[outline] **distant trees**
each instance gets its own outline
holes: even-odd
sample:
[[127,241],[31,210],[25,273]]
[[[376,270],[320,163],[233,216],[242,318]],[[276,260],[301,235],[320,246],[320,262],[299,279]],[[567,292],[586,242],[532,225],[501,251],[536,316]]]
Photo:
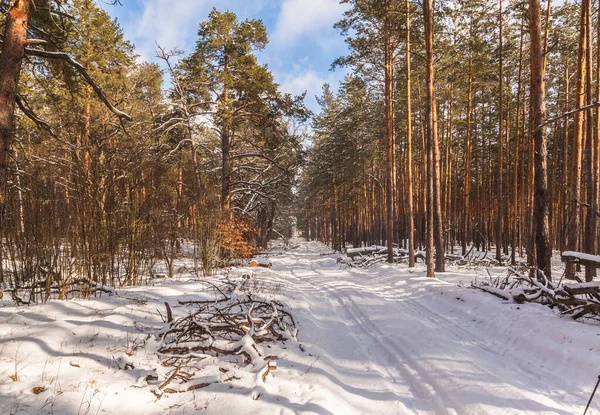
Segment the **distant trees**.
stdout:
[[[390,0],[386,2],[349,2],[350,9],[338,25],[350,48],[350,54],[334,63],[349,65],[354,81],[361,79],[366,89],[362,111],[348,112],[348,124],[368,119],[370,130],[343,131],[338,124],[327,130],[319,129],[308,163],[316,162],[329,147],[328,139],[342,135],[355,141],[355,146],[373,149],[352,164],[353,176],[334,192],[313,181],[303,181],[305,208],[302,216],[310,236],[328,240],[331,226],[330,214],[320,214],[312,196],[317,185],[320,199],[334,205],[342,246],[346,240],[356,246],[382,242],[388,238],[388,217],[394,220],[393,244],[410,249],[413,234],[415,247],[436,253],[437,270],[442,270],[443,254],[460,244],[462,256],[474,249],[488,251],[495,248],[496,260],[501,263],[508,254],[513,265],[527,254],[529,266],[541,268],[549,278],[552,246],[598,254],[599,134],[593,94],[599,90],[592,56],[598,44],[598,25],[591,17],[591,2],[524,2],[504,0],[495,3],[459,0],[433,4]],[[392,117],[386,109],[385,67],[386,23],[392,26],[394,90]],[[394,119],[394,167],[388,167],[388,119]],[[344,83],[336,97],[342,108],[348,107]],[[391,208],[385,196],[389,188],[395,194]],[[393,171],[391,186],[386,174]],[[592,269],[585,278],[594,278]],[[410,14],[411,7],[421,10]]]
[[397,151],[395,121],[395,88],[396,59],[400,43],[400,35],[399,30],[402,24],[400,4],[397,0],[386,0],[382,2],[345,0],[350,6],[344,17],[336,26],[345,36],[352,32],[354,37],[349,37],[350,54],[335,61],[333,66],[344,65],[350,65],[372,82],[379,83],[384,96],[385,108],[385,141],[386,163],[385,171],[386,213],[386,222],[385,229],[388,252],[388,262],[393,262],[393,244],[397,227],[396,207],[398,202],[396,159]]

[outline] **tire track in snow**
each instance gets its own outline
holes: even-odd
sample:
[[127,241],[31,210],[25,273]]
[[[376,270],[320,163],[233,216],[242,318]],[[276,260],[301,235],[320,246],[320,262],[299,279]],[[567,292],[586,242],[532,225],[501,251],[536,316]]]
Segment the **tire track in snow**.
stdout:
[[[460,368],[469,371],[475,376],[493,380],[497,386],[509,388],[517,406],[536,401],[546,410],[555,413],[565,413],[562,406],[549,397],[544,397],[544,391],[549,392],[544,386],[539,374],[527,371],[517,363],[510,362],[511,369],[500,359],[500,365],[490,368],[488,364],[501,356],[480,333],[468,329],[411,298],[407,294],[391,297],[385,295],[397,289],[382,281],[386,287],[361,286],[359,277],[368,277],[369,273],[355,274],[352,270],[332,269],[326,261],[319,261],[317,255],[311,256],[309,252],[305,257],[298,259],[290,271],[307,295],[314,293],[329,296],[338,302],[350,320],[355,324],[361,335],[356,337],[368,357],[372,346],[375,352],[385,359],[386,369],[392,382],[412,385],[413,395],[434,406],[433,412],[443,414],[462,414],[474,410],[479,412],[482,408],[477,409],[459,404],[445,389],[454,390],[452,369],[437,365],[426,358],[423,363],[418,361],[422,347],[415,349],[414,341],[403,341],[401,337],[385,331],[367,315],[369,308],[357,303],[353,297],[364,299],[358,303],[372,303],[372,299],[385,300],[385,307],[391,307],[397,315],[412,315],[417,321],[427,321],[430,333],[435,332],[451,341],[460,359],[454,363]],[[516,376],[525,384],[534,386],[523,391],[511,380]],[[507,413],[519,413],[527,408],[506,407]],[[404,330],[411,333],[418,326],[414,325]],[[431,376],[443,374],[439,382]],[[495,370],[508,375],[504,377],[496,374]],[[471,402],[478,405],[485,402]],[[324,262],[324,267],[318,267]]]
[[[386,356],[393,356],[389,351],[382,355],[381,345],[370,341],[365,342],[365,338],[372,339],[368,332],[359,324],[359,320],[347,311],[337,316],[342,317],[346,314],[344,328],[349,320],[354,323],[354,328],[348,330],[347,335],[352,337],[356,345],[356,350],[360,350],[360,357],[370,369],[378,374],[377,390],[381,393],[385,391],[396,396],[395,402],[390,400],[384,413],[402,414],[407,413],[425,413],[430,414],[434,412],[446,415],[451,415],[439,407],[437,409],[429,407],[427,400],[415,393],[413,384],[405,382],[410,378],[407,374],[399,375],[394,359]],[[313,303],[316,298],[323,298],[317,302],[325,301],[330,304],[337,302],[345,309],[336,296],[332,294],[330,289],[319,282],[324,275],[314,267],[314,253],[309,257],[298,257],[293,265],[289,265],[284,273],[288,275],[289,287],[294,287],[306,300],[311,299],[308,303]],[[415,408],[413,403],[425,404],[426,408]],[[372,355],[376,356],[380,359],[374,360]],[[380,363],[381,357],[384,357],[385,361]],[[394,408],[394,412],[386,412]]]
[[[461,356],[470,356],[469,367],[473,373],[477,373],[484,378],[494,380],[500,385],[504,384],[512,390],[512,396],[521,398],[524,401],[529,400],[530,396],[518,387],[507,382],[506,379],[511,379],[518,377],[526,384],[532,385],[538,387],[543,391],[543,385],[537,382],[532,382],[527,373],[520,370],[521,368],[517,365],[508,370],[505,363],[502,359],[502,364],[494,369],[503,373],[507,373],[508,378],[504,378],[488,368],[482,367],[479,362],[487,362],[494,361],[493,357],[498,357],[494,352],[491,360],[487,349],[481,349],[478,344],[468,343],[464,343],[464,339],[452,332],[452,327],[448,328],[433,319],[430,321],[434,323],[436,333],[439,333],[441,338],[447,338],[456,340],[463,343],[459,343],[454,345],[459,352]],[[391,347],[395,350],[408,356],[409,360],[411,355],[419,355],[411,346],[413,342],[402,341],[403,337],[399,336],[392,340]],[[420,365],[413,359],[415,366],[420,367],[421,373],[442,373],[449,378],[453,375],[448,369],[431,365]],[[549,408],[562,409],[562,406],[550,398],[546,396],[545,403]],[[444,396],[449,397],[443,384],[435,381],[431,382],[436,384],[437,391],[442,391]],[[507,409],[507,413],[518,413],[527,409],[512,408]],[[461,409],[460,405],[457,406],[458,414],[463,414],[470,413],[469,410]],[[400,315],[407,312],[396,305],[397,314]],[[478,352],[482,351],[487,355],[482,357]],[[364,297],[363,293],[358,293],[358,297]],[[352,298],[349,298],[352,303],[357,304]],[[380,330],[378,326],[374,324],[374,328]],[[453,402],[453,399],[445,399],[449,402]],[[527,379],[522,379],[525,373]],[[422,313],[418,317],[423,317]],[[409,350],[409,353],[403,350]],[[398,344],[402,344],[401,348]]]
[[[404,351],[393,345],[394,341],[375,324],[361,311],[359,306],[348,296],[343,297],[338,293],[339,287],[334,286],[324,283],[313,281],[315,285],[335,299],[342,307],[349,318],[353,321],[364,336],[358,339],[364,349],[369,342],[378,349],[387,362],[386,368],[391,379],[396,384],[408,381],[409,388],[415,392],[418,398],[431,403],[436,414],[451,415],[457,415],[463,413],[452,408],[448,408],[446,403],[450,403],[456,408],[460,408],[459,403],[454,402],[442,392],[442,388]],[[310,262],[310,268],[313,274],[318,277],[324,277],[323,273],[316,269],[313,262]],[[400,381],[389,371],[390,367],[396,369],[401,377]]]
[[[408,354],[393,344],[396,339],[390,338],[360,310],[360,307],[348,296],[342,297],[333,290],[329,289],[329,293],[336,298],[339,303],[345,310],[348,316],[356,323],[358,327],[366,337],[362,341],[370,341],[376,345],[386,358],[390,366],[398,370],[405,380],[409,380],[412,389],[416,391],[419,397],[425,400],[433,403],[436,413],[440,414],[453,415],[465,412],[457,412],[452,408],[448,408],[445,402],[452,402],[453,406],[459,408],[460,406],[442,393],[442,389]],[[391,377],[397,382],[394,376]]]
[[[538,366],[533,371],[527,365],[532,363],[515,352],[512,346],[518,339],[513,336],[502,343],[499,343],[499,347],[494,348],[484,336],[474,330],[470,330],[453,320],[437,312],[426,305],[412,298],[408,295],[404,295],[399,298],[395,298],[392,304],[399,312],[403,311],[395,304],[402,303],[410,307],[414,312],[434,326],[444,331],[445,336],[463,343],[459,346],[463,349],[470,347],[479,351],[488,358],[483,361],[502,361],[502,371],[507,368],[513,371],[513,376],[519,374],[523,382],[536,387],[545,391],[548,379],[552,379],[553,384],[561,383],[565,380],[552,370],[545,370]],[[501,377],[490,370],[474,364],[479,369],[489,374],[489,377],[503,382]],[[462,312],[465,318],[470,318],[470,314]],[[585,402],[586,396],[579,395],[581,400]],[[558,395],[563,398],[567,395],[564,392]],[[502,353],[510,353],[509,358]],[[380,292],[376,292],[376,296],[380,296]],[[574,391],[570,393],[577,395]],[[554,404],[559,405],[553,401]]]

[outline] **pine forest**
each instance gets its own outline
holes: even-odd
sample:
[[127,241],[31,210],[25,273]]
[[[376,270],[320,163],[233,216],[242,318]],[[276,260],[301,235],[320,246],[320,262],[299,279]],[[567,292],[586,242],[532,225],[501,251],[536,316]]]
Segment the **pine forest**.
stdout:
[[600,1],[594,0],[225,0],[221,2],[148,0],[0,0],[0,413],[170,413],[257,414],[278,413],[357,414],[564,414],[600,411],[594,396],[599,385],[600,257]]

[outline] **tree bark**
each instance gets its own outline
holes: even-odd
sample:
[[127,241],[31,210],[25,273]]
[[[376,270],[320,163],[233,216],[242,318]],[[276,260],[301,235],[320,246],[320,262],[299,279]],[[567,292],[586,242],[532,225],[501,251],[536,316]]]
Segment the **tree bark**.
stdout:
[[[222,121],[221,130],[222,169],[221,198],[221,210],[226,215],[230,215],[231,201],[231,176],[232,172],[231,155],[231,144],[232,140],[231,135],[232,123],[229,105],[229,88],[225,80],[223,91],[223,105],[225,108]],[[228,59],[225,55],[224,70],[227,74],[229,70]]]
[[11,149],[14,133],[14,113],[19,80],[27,37],[27,28],[29,13],[29,0],[15,0],[11,5],[6,16],[5,28],[0,59],[0,282],[4,281],[3,268],[3,261],[4,219],[6,207],[6,199],[8,168],[8,156]]
[[[433,0],[424,0],[423,4],[424,14],[426,61],[427,106],[426,107],[427,129],[428,180],[427,227],[427,277],[435,277],[434,271],[443,272],[445,260],[443,238],[443,223],[441,210],[442,206],[441,191],[439,138],[437,130],[437,112],[435,94],[433,35]],[[435,269],[433,250],[435,243]]]
[[551,262],[552,248],[549,235],[549,216],[547,196],[548,189],[547,172],[547,145],[546,130],[544,126],[540,128],[535,127],[544,124],[546,117],[545,98],[545,79],[544,56],[541,31],[540,0],[529,0],[530,41],[531,45],[531,89],[530,96],[533,127],[532,131],[535,148],[534,203],[534,217],[536,252],[536,266],[544,272],[547,278],[551,281]]
[[393,250],[394,232],[394,183],[395,179],[394,174],[395,153],[394,126],[394,108],[393,104],[394,96],[394,60],[393,55],[390,22],[389,0],[385,0],[385,28],[384,32],[385,52],[385,96],[386,118],[386,206],[387,213],[386,220],[387,254],[387,260],[390,264],[394,262]]
[[513,223],[512,239],[511,265],[516,265],[517,234],[517,230],[520,226],[520,210],[518,206],[519,202],[518,197],[518,178],[520,154],[521,152],[520,146],[521,142],[520,125],[521,101],[522,91],[523,35],[523,19],[521,19],[520,38],[519,45],[519,59],[518,80],[517,93],[516,116],[515,122],[514,153],[515,160],[514,163],[512,189],[513,207],[514,211],[513,218],[516,218],[517,223]]
[[408,240],[409,262],[409,267],[415,267],[414,247],[415,237],[415,221],[414,212],[413,189],[412,144],[412,116],[411,93],[411,72],[410,37],[410,4],[409,0],[405,0],[406,10],[406,52],[405,56],[406,62],[406,108],[407,118],[406,122],[407,134],[407,178],[408,184],[407,188],[408,210]]
[[[574,128],[572,146],[572,153],[570,183],[570,220],[568,226],[567,245],[567,249],[573,251],[578,251],[578,245],[579,235],[581,231],[581,207],[577,204],[581,197],[582,157],[582,145],[583,141],[585,113],[580,111],[575,113],[574,122]],[[587,69],[585,60],[587,45],[587,41],[586,37],[588,33],[586,27],[590,10],[590,0],[582,0],[581,6],[580,27],[580,34],[578,56],[578,65],[576,99],[576,108],[582,107],[585,102],[585,82]],[[566,278],[573,278],[575,271],[575,264],[568,263],[566,267]]]
[[[597,156],[594,133],[594,128],[593,111],[586,112],[586,144],[587,170],[586,174],[587,184],[587,199],[591,207],[597,202],[596,195],[595,169],[594,164]],[[585,59],[587,68],[585,86],[585,92],[586,105],[591,105],[593,101],[592,76],[592,33],[591,10],[587,13],[586,30],[587,33],[586,37],[587,43]],[[597,219],[596,214],[590,209],[586,209],[586,215],[584,237],[584,251],[591,254],[596,254],[596,241]],[[596,269],[592,266],[586,266],[585,271],[585,278],[588,282],[593,280],[596,275]]]
[[471,228],[470,205],[471,164],[472,132],[472,107],[473,85],[473,62],[472,55],[470,52],[469,59],[469,65],[467,107],[467,118],[466,133],[464,151],[464,163],[463,204],[463,229],[462,256],[466,255],[468,242],[471,240],[470,233]]
[[497,196],[498,212],[496,225],[496,259],[501,265],[502,261],[502,241],[503,218],[505,206],[503,191],[503,125],[504,121],[503,82],[503,29],[502,6],[502,0],[499,0],[499,64],[498,87],[498,150],[499,155],[497,177]]
[[435,263],[435,272],[445,272],[444,227],[442,209],[443,200],[441,192],[441,161],[437,106],[435,91],[435,80],[434,59],[433,36],[434,31],[433,22],[433,0],[427,0],[429,13],[426,13],[426,17],[428,29],[426,32],[426,42],[428,98],[430,113],[430,120],[429,120],[432,138],[433,168],[432,174],[433,180],[433,205],[434,223]]

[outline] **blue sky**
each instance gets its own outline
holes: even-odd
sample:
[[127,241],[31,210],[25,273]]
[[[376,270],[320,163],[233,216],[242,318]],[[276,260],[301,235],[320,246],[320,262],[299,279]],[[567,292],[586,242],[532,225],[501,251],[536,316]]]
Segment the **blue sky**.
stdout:
[[315,112],[319,108],[313,96],[320,94],[322,83],[329,82],[335,88],[346,71],[338,69],[334,72],[329,70],[332,60],[348,52],[342,37],[332,27],[341,18],[345,7],[336,0],[223,0],[219,1],[197,0],[121,0],[122,6],[109,6],[98,0],[99,4],[113,17],[117,17],[126,37],[134,43],[143,60],[155,61],[156,42],[168,49],[176,47],[189,53],[194,47],[199,23],[207,18],[209,11],[214,7],[221,11],[228,10],[237,14],[239,20],[250,18],[261,19],[267,28],[270,42],[264,50],[258,54],[260,62],[268,65],[282,91],[297,94],[307,91],[306,105]]

